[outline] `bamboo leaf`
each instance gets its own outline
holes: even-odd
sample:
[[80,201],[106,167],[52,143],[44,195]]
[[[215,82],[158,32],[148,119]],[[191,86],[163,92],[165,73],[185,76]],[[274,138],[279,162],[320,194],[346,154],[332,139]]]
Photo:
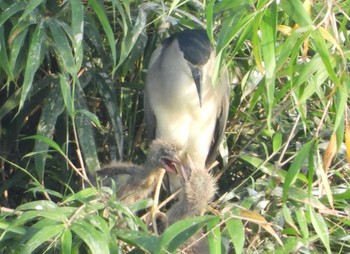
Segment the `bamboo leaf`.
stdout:
[[26,66],[24,75],[24,79],[22,89],[21,97],[20,101],[19,110],[21,110],[28,95],[31,88],[34,77],[35,74],[41,63],[40,59],[40,55],[42,54],[41,50],[43,41],[44,33],[43,23],[39,23],[36,27],[34,31],[30,42],[29,49]]
[[20,21],[21,21],[27,18],[27,16],[29,16],[38,6],[44,2],[44,0],[30,0],[29,3],[28,2],[24,11],[19,20]]
[[72,234],[70,229],[65,229],[63,233],[61,239],[61,244],[62,248],[61,253],[64,254],[71,254],[72,252]]
[[288,191],[288,188],[294,183],[301,168],[309,154],[312,150],[314,143],[313,139],[303,146],[294,159],[294,160],[289,168],[287,172],[287,176],[286,176],[283,188],[283,199],[286,200]]
[[[52,139],[55,129],[57,118],[62,114],[64,107],[62,96],[56,96],[60,93],[58,83],[52,89],[46,99],[44,103],[37,128],[37,136],[44,136]],[[38,177],[39,175],[39,181],[43,179],[47,155],[48,144],[36,138],[35,141],[34,152],[41,152],[36,154],[34,158],[36,167],[35,167]]]
[[22,248],[23,253],[32,253],[34,250],[45,242],[57,236],[62,233],[62,232],[65,228],[64,224],[60,224],[58,225],[50,225],[41,229],[30,238],[26,244],[25,244],[23,250]]
[[310,207],[309,206],[309,211],[311,219],[312,224],[317,234],[326,248],[328,254],[330,254],[332,253],[330,248],[329,239],[329,231],[327,225],[322,217],[317,213]]
[[243,253],[244,246],[245,240],[244,227],[242,221],[239,219],[234,219],[232,218],[225,222],[226,227],[227,227],[230,238],[234,246],[235,252],[236,253],[238,254]]
[[84,221],[75,221],[71,226],[71,230],[87,245],[92,254],[98,254],[102,253],[109,254],[110,252],[108,247],[108,243],[107,239],[104,238],[102,233],[94,228],[93,226]]
[[75,63],[76,71],[78,71],[81,67],[81,65],[83,61],[83,47],[82,47],[84,31],[84,8],[83,3],[79,0],[70,0],[72,21],[71,23],[72,31],[74,37],[73,41],[73,45],[75,54]]
[[207,230],[211,233],[208,234],[209,252],[212,253],[222,253],[221,246],[221,235],[220,228],[218,225],[220,221],[220,218],[218,217],[208,222],[207,226]]
[[114,34],[109,22],[105,11],[99,2],[95,0],[88,0],[89,4],[96,14],[97,15],[107,37],[108,41],[111,50],[112,56],[111,54],[112,61],[115,66],[116,63],[116,57],[117,59],[116,52],[115,41]]

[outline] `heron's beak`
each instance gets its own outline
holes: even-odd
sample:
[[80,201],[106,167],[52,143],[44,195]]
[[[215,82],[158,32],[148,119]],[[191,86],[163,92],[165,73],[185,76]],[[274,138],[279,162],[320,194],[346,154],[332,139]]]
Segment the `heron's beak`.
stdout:
[[202,99],[203,81],[203,75],[202,70],[195,66],[192,66],[190,65],[191,72],[196,86],[199,99],[200,107],[202,107]]
[[169,173],[178,174],[178,172],[177,168],[180,163],[181,165],[181,161],[179,157],[177,156],[167,157],[169,156],[162,156],[161,159],[163,165],[165,170]]

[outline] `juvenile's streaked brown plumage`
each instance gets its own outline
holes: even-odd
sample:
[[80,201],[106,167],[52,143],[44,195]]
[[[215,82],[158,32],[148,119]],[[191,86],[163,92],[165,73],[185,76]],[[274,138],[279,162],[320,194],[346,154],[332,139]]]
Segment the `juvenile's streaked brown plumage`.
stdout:
[[211,202],[214,197],[217,190],[216,182],[212,175],[204,168],[203,169],[194,167],[194,165],[188,162],[187,165],[177,172],[180,177],[180,181],[183,189],[180,195],[178,200],[170,209],[167,213],[168,221],[169,225],[170,225],[177,221],[181,220],[185,218],[192,217],[196,215],[202,215],[205,211],[207,205]]
[[158,139],[152,142],[144,165],[140,166],[130,163],[114,162],[98,171],[97,170],[97,175],[106,179],[102,181],[102,185],[108,185],[108,179],[110,178],[115,179],[119,186],[117,194],[119,200],[120,200],[125,204],[131,204],[148,197],[154,189],[156,183],[159,175],[162,169],[168,170],[173,172],[176,164],[180,163],[181,149],[173,143],[163,141]]
[[[196,168],[189,157],[187,157],[187,162],[182,164],[184,166],[177,169],[177,173],[180,177],[180,181],[182,188],[183,188],[178,200],[170,209],[166,214],[168,225],[170,225],[180,220],[198,215],[203,215],[206,209],[206,207],[213,199],[217,190],[215,178],[204,168]],[[197,232],[194,236],[192,236],[186,244],[181,247],[186,247],[186,253],[191,253],[204,254],[209,253],[208,244],[204,236],[201,240],[201,232]]]

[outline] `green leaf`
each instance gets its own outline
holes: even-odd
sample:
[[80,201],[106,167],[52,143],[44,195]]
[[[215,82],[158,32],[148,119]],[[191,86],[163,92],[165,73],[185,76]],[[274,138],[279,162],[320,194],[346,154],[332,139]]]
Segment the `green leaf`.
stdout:
[[45,227],[41,229],[29,239],[22,249],[23,253],[31,253],[38,247],[47,241],[57,236],[62,233],[62,232],[65,228],[65,224],[60,224],[58,225],[52,225]]
[[329,230],[322,216],[314,211],[311,206],[309,206],[309,210],[312,224],[317,234],[326,248],[327,249],[327,253],[332,253],[330,248],[329,237]]
[[100,122],[97,116],[94,114],[85,109],[79,109],[74,112],[75,115],[81,114],[87,117],[93,122],[97,125],[97,127],[101,128],[102,127]]
[[65,32],[59,25],[55,20],[51,19],[47,23],[51,32],[51,35],[54,41],[53,47],[56,49],[57,59],[58,59],[60,64],[61,70],[64,70],[64,72],[68,72],[73,77],[77,76],[78,69],[76,68],[72,53],[72,49],[71,48]]
[[161,253],[160,250],[160,243],[159,238],[152,235],[146,232],[138,231],[133,231],[119,230],[115,232],[115,234],[119,240],[120,239],[127,243],[131,245],[139,248],[147,253]]
[[275,82],[276,57],[275,54],[276,36],[277,14],[277,5],[274,1],[271,5],[271,9],[267,9],[264,14],[262,18],[260,26],[261,36],[261,50],[264,62],[265,78],[265,84],[266,88],[268,109],[267,108],[268,115],[268,119],[267,123],[270,129],[271,127],[272,112],[274,104]]
[[286,200],[288,192],[288,188],[294,183],[300,170],[303,165],[307,157],[308,159],[309,154],[312,150],[314,144],[314,140],[311,140],[303,146],[294,159],[289,169],[288,169],[283,188],[283,199]]
[[27,5],[27,3],[25,2],[15,2],[9,7],[3,11],[0,15],[0,27],[3,27],[3,23],[7,21],[9,19],[15,14],[18,12],[22,11],[22,10],[26,9]]
[[113,31],[111,27],[104,9],[103,8],[99,2],[95,0],[88,0],[89,4],[91,7],[95,12],[96,13],[99,20],[100,21],[108,40],[109,45],[111,50],[111,55],[112,61],[115,66],[116,63],[116,57],[117,59],[116,53],[115,40]]
[[60,74],[60,83],[61,91],[66,109],[69,115],[72,116],[73,116],[74,112],[74,104],[72,99],[70,86],[65,75]]
[[24,11],[19,20],[20,21],[21,21],[27,18],[27,16],[29,16],[34,10],[35,9],[41,4],[45,2],[44,0],[30,0],[29,3],[28,2]]
[[161,246],[168,250],[168,251],[173,252],[189,239],[193,235],[201,229],[206,224],[211,220],[215,218],[215,217],[207,215],[208,216],[204,216],[182,220],[171,225],[163,234],[161,238]]
[[4,33],[4,27],[2,26],[0,26],[0,59],[1,57],[0,65],[6,73],[9,79],[13,79],[13,75],[11,71],[11,70],[7,53],[6,48],[4,45],[6,45],[4,38],[5,38]]
[[64,254],[71,254],[72,252],[72,234],[71,230],[67,229],[63,232],[61,239],[61,244],[62,248],[61,253]]
[[220,217],[218,217],[214,219],[209,221],[207,225],[207,229],[209,232],[208,236],[209,250],[210,253],[222,253],[221,246],[221,236],[220,227],[218,226],[220,222]]
[[[93,175],[96,170],[100,168],[99,160],[97,154],[97,147],[95,141],[93,128],[91,123],[85,115],[80,114],[74,117],[79,141],[79,146],[82,152],[84,159],[85,164],[90,174]],[[82,112],[87,112],[88,110],[86,103],[85,97],[78,91],[75,97],[75,101],[76,109]],[[91,117],[94,114],[90,114]]]
[[79,70],[83,61],[83,47],[82,47],[84,32],[84,9],[83,2],[79,0],[70,0],[71,7],[71,11],[72,23],[71,21],[72,32],[74,37],[73,44],[75,55],[75,63],[76,71],[80,71]]
[[[52,139],[55,130],[57,119],[62,113],[64,108],[64,104],[63,101],[62,96],[57,96],[59,93],[59,86],[55,84],[46,98],[42,107],[42,108],[39,122],[37,126],[37,136],[44,136],[50,139]],[[35,163],[36,167],[35,167],[38,177],[39,175],[39,181],[43,179],[47,155],[48,144],[36,138],[35,140],[34,152],[41,152],[35,155]]]
[[63,152],[57,143],[49,138],[44,136],[38,135],[32,135],[34,136],[29,136],[21,139],[24,140],[28,140],[33,139],[35,140],[44,142],[46,144],[61,154],[65,154]]
[[19,110],[21,110],[28,95],[31,88],[34,77],[35,74],[41,63],[40,59],[41,51],[44,35],[44,28],[43,23],[39,23],[36,27],[34,31],[30,42],[29,49],[26,66],[24,75],[24,79],[22,89],[21,97],[20,101]]
[[313,23],[309,15],[306,11],[304,7],[302,2],[299,0],[295,0],[291,1],[287,0],[282,0],[279,5],[283,10],[285,12],[300,26],[308,26],[313,24]]
[[83,242],[87,245],[90,250],[92,254],[98,254],[102,253],[107,254],[109,253],[108,242],[100,231],[95,229],[92,225],[84,221],[74,221],[74,222],[71,226],[71,230],[80,238],[84,241]]
[[244,226],[241,220],[232,218],[232,219],[227,220],[225,223],[226,226],[231,240],[234,246],[235,252],[235,253],[239,254],[244,252],[243,251],[245,241]]
[[75,201],[79,201],[83,203],[85,203],[85,202],[93,197],[98,194],[97,190],[94,188],[87,188],[82,190],[77,193],[74,194],[67,197],[63,202],[67,204],[67,203]]

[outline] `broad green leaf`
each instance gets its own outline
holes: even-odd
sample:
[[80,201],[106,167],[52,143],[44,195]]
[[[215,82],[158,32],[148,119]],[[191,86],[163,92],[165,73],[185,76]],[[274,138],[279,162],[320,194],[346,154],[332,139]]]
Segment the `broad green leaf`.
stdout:
[[88,200],[93,198],[94,196],[98,194],[97,190],[94,188],[87,188],[82,190],[77,193],[74,194],[67,197],[63,202],[67,204],[74,201],[79,201],[83,203],[87,202]]
[[53,47],[55,48],[57,56],[58,61],[62,70],[64,70],[64,72],[69,73],[73,78],[77,75],[78,69],[76,68],[72,53],[72,49],[69,43],[67,36],[65,32],[62,28],[56,21],[52,19],[47,22],[48,25],[51,32],[51,35],[54,41]]
[[33,139],[39,141],[41,141],[49,146],[61,154],[63,154],[63,152],[57,143],[49,138],[45,136],[37,135],[32,135],[34,136],[29,136],[22,139],[23,140]]
[[12,94],[12,95],[8,97],[6,101],[0,108],[0,120],[2,119],[9,113],[19,105],[20,98],[21,94],[21,90],[19,88],[17,91]]
[[69,115],[72,116],[74,113],[74,105],[71,94],[71,89],[69,84],[65,75],[60,74],[60,85],[61,91],[66,109]]
[[[97,154],[97,146],[95,142],[94,133],[93,128],[91,123],[85,115],[80,114],[74,117],[79,141],[79,146],[82,152],[84,159],[85,165],[91,175],[98,169],[100,168],[99,160]],[[87,107],[85,98],[79,90],[75,96],[75,108],[78,110],[84,110],[83,112],[87,111],[88,107]]]
[[61,253],[64,254],[71,254],[72,252],[72,233],[70,229],[65,229],[62,235],[61,240]]
[[210,253],[222,253],[221,246],[221,234],[219,225],[220,219],[219,217],[209,221],[207,225],[207,229],[209,232],[208,237],[209,249]]
[[294,183],[297,178],[299,172],[309,154],[312,150],[314,144],[314,140],[311,140],[303,146],[299,152],[297,154],[287,172],[287,176],[286,176],[283,188],[283,199],[286,200],[288,192],[288,188]]
[[309,235],[308,223],[304,210],[304,208],[298,208],[295,210],[296,220],[298,224],[303,237],[306,238],[307,238],[311,235]]
[[273,137],[273,145],[272,143],[273,147],[273,152],[275,153],[281,148],[282,142],[282,133],[280,132],[276,132]]
[[103,236],[102,232],[96,229],[90,224],[84,221],[80,221],[76,220],[70,227],[73,232],[87,245],[90,250],[92,254],[101,254],[99,253],[109,254],[110,252],[108,246],[108,239],[107,239]]
[[[63,111],[64,107],[62,96],[57,96],[60,92],[60,88],[57,83],[53,87],[48,95],[45,100],[42,109],[39,122],[37,126],[37,136],[44,136],[52,139],[55,130],[57,119]],[[35,155],[35,163],[36,167],[35,168],[40,180],[43,179],[48,149],[49,144],[46,143],[36,138],[35,141],[34,152],[42,151]]]
[[82,43],[83,45],[84,27],[84,8],[83,4],[84,3],[79,0],[70,0],[71,7],[71,11],[72,23],[71,21],[72,32],[74,36],[73,44],[75,55],[75,59],[74,57],[75,63],[76,71],[80,71],[79,70],[83,61],[83,50]]
[[272,114],[273,106],[274,108],[275,80],[276,58],[275,53],[276,37],[277,15],[277,5],[274,1],[270,7],[270,8],[266,10],[262,18],[260,26],[261,36],[261,50],[264,62],[265,78],[265,85],[267,95],[267,99],[268,109],[267,108],[268,115],[267,125],[272,128],[271,124]]
[[231,241],[233,244],[235,252],[235,253],[239,254],[244,252],[243,251],[245,240],[244,226],[241,220],[232,218],[226,221],[225,224],[227,228]]
[[59,222],[64,223],[68,220],[67,214],[62,213],[60,209],[52,210],[54,209],[47,209],[45,210],[33,210],[24,212],[15,220],[13,225],[15,226],[20,225],[24,225],[25,223],[29,223],[37,220],[41,218],[45,218],[49,220],[51,224]]
[[28,4],[27,4],[25,9],[19,20],[19,21],[23,21],[22,20],[27,18],[27,16],[29,16],[34,10],[35,9],[41,4],[45,2],[44,0],[30,0]]
[[[2,26],[0,26],[0,59],[1,57],[0,65],[6,73],[9,79],[13,79],[13,74],[12,74],[9,62],[8,56],[5,45],[6,45],[4,38],[5,38],[4,33],[4,27]],[[0,69],[1,71],[1,67]]]
[[342,85],[341,84],[340,81],[337,76],[337,75],[334,70],[334,67],[331,61],[332,57],[329,53],[327,46],[323,37],[319,30],[315,30],[311,35],[315,44],[318,53],[319,53],[326,68],[330,79],[338,86]]
[[38,247],[47,241],[57,236],[62,233],[62,232],[65,228],[65,224],[60,224],[58,225],[52,225],[42,228],[27,241],[22,250],[23,252],[21,253],[26,253],[30,254],[31,253]]
[[135,231],[117,230],[115,233],[116,237],[131,245],[131,246],[135,246],[139,248],[147,253],[161,253],[160,250],[160,242],[159,238],[152,235],[148,233],[140,231]]
[[289,225],[293,227],[293,229],[295,229],[299,234],[299,231],[297,227],[294,222],[293,218],[292,218],[290,209],[287,206],[285,202],[283,205],[283,214],[286,221]]
[[205,9],[206,21],[206,27],[209,38],[212,43],[214,41],[213,34],[213,27],[214,19],[213,14],[214,10],[215,0],[209,0]]
[[281,0],[280,4],[279,5],[283,10],[285,12],[300,26],[308,26],[313,24],[311,17],[309,15],[300,0],[295,0],[291,1],[287,0]]
[[23,82],[21,98],[19,108],[19,110],[21,110],[28,95],[31,88],[34,77],[35,74],[41,63],[40,58],[42,52],[41,51],[44,35],[44,27],[43,23],[39,23],[36,27],[34,31],[30,42],[28,55],[26,65],[24,76],[24,80]]
[[317,234],[326,248],[328,254],[332,253],[331,248],[330,250],[329,235],[329,230],[326,223],[321,215],[315,212],[313,208],[310,205],[309,209],[311,220],[313,226]]
[[100,122],[97,116],[89,111],[85,109],[79,109],[74,112],[75,115],[81,114],[89,118],[92,122],[96,124],[96,126],[100,128],[102,127]]
[[13,39],[11,47],[10,60],[10,67],[13,74],[17,76],[19,73],[19,71],[15,69],[17,68],[20,69],[17,61],[19,57],[19,53],[23,50],[23,45],[25,40],[28,33],[28,27],[26,27],[16,35]]
[[208,216],[204,216],[193,218],[189,218],[175,223],[168,228],[163,234],[161,238],[161,246],[164,246],[164,248],[171,252],[173,252],[189,239],[193,235],[197,232],[207,223],[211,220],[215,218],[215,217],[207,215]]
[[112,61],[115,67],[116,61],[116,57],[117,59],[116,53],[115,40],[113,31],[111,27],[104,9],[103,8],[99,2],[95,0],[89,0],[88,2],[92,9],[96,14],[102,26],[107,37],[110,48],[112,54],[111,55]]
[[9,19],[15,14],[18,12],[23,11],[21,10],[26,9],[27,5],[27,3],[23,2],[14,2],[11,6],[4,10],[0,15],[0,27],[2,27],[3,23],[7,21]]
[[[123,156],[123,129],[120,117],[119,106],[118,102],[116,98],[116,97],[108,84],[104,82],[99,82],[98,85],[99,91],[102,97],[104,102],[107,109],[108,116],[112,126],[113,135],[116,143],[117,145],[119,158],[120,160]],[[1,113],[1,108],[0,111]]]

